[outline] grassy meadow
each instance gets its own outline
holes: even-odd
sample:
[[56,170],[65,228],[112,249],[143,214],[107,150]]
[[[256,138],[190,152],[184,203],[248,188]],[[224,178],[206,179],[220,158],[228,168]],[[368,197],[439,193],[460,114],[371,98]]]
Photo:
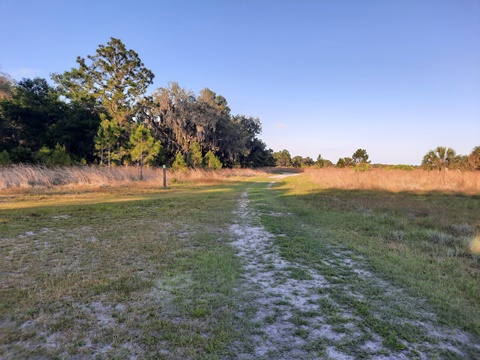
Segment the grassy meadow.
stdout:
[[83,190],[67,188],[38,190],[34,193],[3,195],[0,204],[0,224],[3,279],[2,285],[0,358],[28,358],[33,356],[47,358],[125,358],[132,354],[140,358],[200,358],[209,354],[223,354],[225,345],[242,336],[232,324],[242,322],[233,318],[237,294],[233,290],[241,270],[240,265],[228,243],[228,228],[241,182],[233,181],[207,186],[185,185],[164,190],[144,183],[132,183],[128,186]]
[[[316,269],[332,282],[362,286],[363,300],[353,300],[340,291],[332,291],[331,297],[336,303],[353,305],[365,326],[375,330],[392,351],[402,351],[402,342],[414,337],[423,338],[409,327],[398,325],[396,320],[405,315],[400,311],[387,311],[381,319],[375,316],[376,299],[383,296],[373,284],[366,286],[356,278],[326,272],[325,259],[335,259],[335,249],[349,251],[367,263],[370,271],[417,299],[425,301],[438,315],[438,324],[467,331],[478,339],[480,334],[480,173],[454,172],[445,173],[387,170],[362,172],[334,169],[309,170],[271,185],[271,171],[233,170],[168,174],[168,189],[163,189],[160,171],[146,170],[144,182],[137,181],[135,169],[110,169],[121,174],[114,178],[81,174],[65,175],[64,170],[24,168],[0,169],[0,245],[1,253],[0,358],[137,358],[196,359],[234,358],[238,349],[248,353],[248,338],[255,330],[253,318],[255,309],[241,289],[244,272],[241,261],[232,247],[230,229],[241,192],[248,192],[262,224],[274,235],[282,258]],[[443,349],[439,358],[455,358],[455,354]],[[479,354],[470,349],[465,354],[472,359]],[[48,179],[69,178],[56,184]],[[353,351],[355,344],[347,344],[346,351]],[[288,213],[292,216],[278,217],[277,213]]]
[[406,289],[416,297],[426,298],[433,304],[444,324],[461,327],[478,335],[480,331],[480,172],[437,172],[386,170],[378,170],[367,172],[356,172],[350,169],[308,170],[304,175],[288,178],[267,197],[270,211],[287,209],[297,216],[278,219],[274,216],[266,217],[264,222],[271,233],[284,235],[279,241],[284,256],[313,265],[322,262],[322,242],[329,242],[351,250],[367,259],[373,271],[381,274],[386,279]]

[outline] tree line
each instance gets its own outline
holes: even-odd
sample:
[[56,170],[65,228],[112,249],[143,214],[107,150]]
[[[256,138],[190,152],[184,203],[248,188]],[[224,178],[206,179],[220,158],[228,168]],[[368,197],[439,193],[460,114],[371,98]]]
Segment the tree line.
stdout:
[[[272,154],[274,158],[277,166],[296,167],[315,167],[319,168],[328,167],[346,168],[350,167],[362,170],[367,170],[372,166],[379,167],[386,166],[379,164],[371,165],[367,151],[364,149],[358,149],[349,157],[339,158],[336,164],[328,160],[322,158],[320,153],[315,161],[310,157],[296,156],[292,157],[289,151],[285,149]],[[421,163],[421,168],[428,170],[443,170],[447,169],[466,170],[480,170],[480,146],[476,146],[469,155],[458,155],[454,149],[447,147],[439,146],[434,149],[427,152],[424,156]],[[410,170],[416,167],[409,165],[387,165],[391,167]]]
[[68,165],[72,163],[94,163],[107,166],[137,163],[141,167],[146,164],[162,165],[167,164],[174,167],[251,167],[274,166],[273,152],[257,137],[261,132],[261,124],[258,118],[242,115],[232,115],[226,99],[205,87],[198,95],[183,88],[176,82],[169,83],[167,87],[160,87],[150,95],[146,95],[147,89],[153,82],[154,74],[146,68],[135,51],[127,49],[120,39],[112,38],[106,45],[99,45],[96,53],[85,58],[77,57],[77,67],[65,72],[52,74],[53,86],[43,78],[23,79],[16,84],[7,74],[0,73],[0,163],[38,163],[48,165]]
[[273,153],[274,158],[277,166],[289,166],[298,168],[301,167],[314,167],[321,168],[334,166],[340,168],[350,167],[355,166],[360,167],[364,167],[370,164],[368,152],[364,149],[357,149],[351,157],[339,158],[338,162],[335,164],[328,160],[323,158],[320,153],[315,161],[310,157],[294,156],[293,158],[288,150],[285,149],[281,151]]
[[[135,51],[127,49],[120,39],[112,38],[106,45],[99,45],[95,54],[77,58],[77,67],[65,72],[52,74],[53,86],[43,78],[23,79],[16,83],[6,74],[0,72],[0,165],[15,163],[37,163],[47,165],[68,165],[74,163],[96,164],[108,166],[137,163],[142,168],[145,164],[160,165],[166,164],[174,168],[201,167],[216,169],[223,167],[262,167],[266,166],[321,167],[335,166],[341,168],[346,167],[367,168],[371,165],[366,149],[358,149],[349,157],[340,158],[335,164],[319,155],[315,161],[311,157],[291,156],[288,150],[273,152],[258,136],[262,130],[260,120],[252,116],[232,115],[226,99],[208,88],[204,88],[197,95],[174,82],[156,89],[151,95],[146,95],[148,87],[153,83],[154,74],[146,68]],[[470,155],[457,155],[452,148],[440,147],[430,151],[422,158],[422,167],[426,169],[463,169],[480,170],[480,146],[476,146]]]
[[480,170],[480,146],[476,146],[469,155],[458,155],[454,149],[448,147],[440,146],[427,152],[422,159],[422,166],[424,169],[433,170],[455,169],[462,170]]

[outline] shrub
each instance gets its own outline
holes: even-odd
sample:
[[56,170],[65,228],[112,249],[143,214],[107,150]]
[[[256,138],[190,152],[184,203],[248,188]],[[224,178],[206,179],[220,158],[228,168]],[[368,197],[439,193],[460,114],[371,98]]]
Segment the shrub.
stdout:
[[362,162],[360,163],[354,167],[354,170],[357,171],[368,171],[372,170],[372,169],[371,165],[365,162]]
[[217,170],[221,169],[223,165],[217,156],[214,155],[212,151],[209,151],[205,156],[204,160],[206,167],[213,170]]
[[32,163],[34,162],[34,158],[32,150],[29,148],[24,147],[20,146],[11,150],[10,154],[10,158],[13,163]]
[[415,167],[411,165],[408,165],[400,164],[398,165],[392,165],[387,167],[387,169],[392,170],[400,170],[411,171],[415,170]]
[[2,150],[4,151],[0,152],[0,166],[6,166],[11,165],[11,162],[10,157],[7,151],[6,150]]
[[174,161],[172,165],[172,169],[175,171],[180,170],[185,170],[187,169],[187,165],[183,156],[181,153],[182,152],[177,152]]
[[472,170],[480,170],[480,146],[478,146],[474,148],[471,153],[468,157],[468,161],[470,166]]
[[70,157],[66,151],[65,146],[60,146],[58,143],[55,148],[52,150],[45,146],[40,149],[37,153],[35,157],[38,162],[45,165],[50,167],[53,166],[69,166],[72,162]]

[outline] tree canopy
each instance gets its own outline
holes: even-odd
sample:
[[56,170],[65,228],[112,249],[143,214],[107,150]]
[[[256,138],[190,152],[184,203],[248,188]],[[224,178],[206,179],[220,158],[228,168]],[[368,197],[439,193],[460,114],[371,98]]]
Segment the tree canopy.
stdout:
[[435,169],[442,170],[449,167],[453,164],[455,160],[456,154],[455,150],[444,146],[440,146],[432,150],[428,151],[423,158],[422,162],[422,166],[427,169]]
[[473,170],[480,170],[480,146],[476,146],[468,157],[468,161],[470,166]]
[[132,132],[130,136],[131,150],[131,156],[132,160],[138,162],[140,171],[140,179],[144,178],[142,173],[143,165],[151,161],[160,154],[161,145],[159,140],[155,141],[149,130],[143,124],[139,124]]
[[[146,95],[148,88],[153,82],[154,74],[145,66],[136,52],[128,49],[120,39],[112,38],[106,45],[99,45],[94,55],[77,56],[77,66],[68,71],[51,75],[56,86],[50,86],[45,79],[24,79],[16,85],[6,74],[0,73],[0,151],[6,151],[3,157],[15,162],[35,162],[40,158],[36,155],[42,148],[43,154],[53,153],[57,145],[62,146],[73,160],[104,165],[138,163],[142,166],[149,155],[139,149],[140,139],[149,134],[153,140],[144,142],[149,147],[161,146],[163,158],[167,164],[172,164],[181,157],[192,167],[220,167],[215,160],[228,167],[247,167],[268,166],[274,163],[272,152],[258,137],[262,131],[259,118],[243,115],[232,115],[226,99],[208,88],[204,88],[198,95],[174,82],[155,90],[151,96]],[[208,161],[204,160],[208,153]]]
[[93,161],[93,140],[100,122],[100,114],[95,105],[87,101],[79,102],[75,100],[68,102],[61,101],[59,93],[55,88],[49,85],[45,79],[37,78],[33,79],[24,79],[12,86],[11,96],[0,100],[0,146],[2,150],[9,151],[12,162],[31,162],[35,160],[33,154],[44,147],[52,149],[58,144],[65,147],[67,152],[75,159],[86,159],[86,161]]
[[275,160],[276,164],[276,166],[292,166],[292,159],[289,151],[285,149],[284,150],[277,152],[274,153],[273,156]]
[[359,164],[363,163],[367,164],[371,162],[369,160],[368,162],[369,156],[366,150],[364,149],[357,149],[351,157],[353,162],[358,165]]
[[[94,54],[76,58],[77,66],[65,72],[52,74],[53,85],[43,78],[25,79],[16,82],[7,74],[0,72],[0,166],[16,163],[39,163],[47,165],[64,165],[72,163],[86,163],[104,165],[140,164],[140,170],[145,164],[170,165],[179,168],[191,167],[196,168],[283,166],[305,167],[309,166],[324,167],[335,166],[319,154],[316,161],[309,157],[291,156],[288,150],[273,152],[259,137],[262,131],[262,124],[257,117],[232,113],[225,97],[206,87],[197,94],[180,86],[177,82],[171,82],[147,95],[148,88],[153,84],[154,74],[144,64],[137,53],[129,48],[119,39],[113,37],[104,45],[99,45]],[[453,149],[441,146],[427,152],[421,162],[425,169],[444,169],[448,168],[480,170],[480,146],[475,147],[470,155],[457,155]],[[351,157],[339,158],[336,167],[371,168],[367,150],[358,148]]]

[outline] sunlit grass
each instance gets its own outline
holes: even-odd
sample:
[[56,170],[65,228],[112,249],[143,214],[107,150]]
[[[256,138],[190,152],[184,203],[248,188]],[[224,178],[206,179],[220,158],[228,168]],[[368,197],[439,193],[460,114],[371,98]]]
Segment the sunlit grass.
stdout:
[[139,193],[137,195],[133,189],[129,195],[122,192],[116,193],[96,191],[97,192],[89,192],[64,195],[52,193],[43,195],[32,194],[18,195],[12,198],[11,196],[0,196],[0,210],[7,209],[21,209],[46,206],[53,207],[61,207],[69,205],[90,205],[102,203],[111,203],[146,200],[151,199],[155,199],[162,195],[162,189],[155,191],[153,189],[151,193]]
[[[270,196],[262,197],[262,202],[267,202],[269,211],[290,211],[296,216],[282,217],[264,216],[264,223],[272,233],[283,235],[277,240],[285,257],[305,262],[311,266],[318,266],[328,255],[326,244],[352,250],[368,259],[371,269],[398,286],[406,288],[413,296],[427,299],[437,311],[442,321],[450,326],[459,326],[475,334],[480,334],[480,261],[478,235],[480,231],[480,199],[478,194],[467,195],[473,188],[451,188],[444,194],[438,188],[429,193],[424,186],[421,191],[411,191],[415,185],[400,189],[397,184],[394,191],[365,189],[362,184],[356,190],[354,182],[346,189],[339,184],[331,183],[323,187],[321,177],[325,174],[328,179],[329,171],[320,170],[295,177],[287,178],[283,185],[273,187]],[[348,172],[343,172],[341,176],[347,177]],[[377,173],[373,179],[385,173]],[[386,173],[387,179],[395,180]],[[335,278],[339,274],[331,274]]]
[[472,241],[471,240],[470,248],[472,252],[476,254],[480,254],[480,235],[476,235],[478,236],[474,237]]
[[457,170],[431,171],[418,170],[409,171],[393,169],[372,169],[369,171],[357,171],[353,168],[338,169],[336,168],[327,168],[323,169],[306,169],[304,173],[308,174],[311,183],[322,189],[368,190],[382,190],[396,192],[423,192],[436,191],[452,193],[480,194],[480,171],[461,171]]

